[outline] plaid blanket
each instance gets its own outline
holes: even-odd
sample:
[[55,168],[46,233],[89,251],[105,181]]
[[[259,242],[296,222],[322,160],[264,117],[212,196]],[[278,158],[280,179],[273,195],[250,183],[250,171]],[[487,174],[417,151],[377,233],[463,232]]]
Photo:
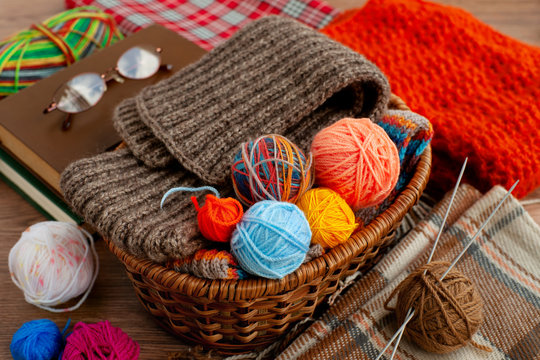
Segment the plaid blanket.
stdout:
[[[472,340],[491,347],[494,352],[488,353],[469,346],[447,355],[435,355],[426,352],[403,338],[395,359],[518,359],[540,359],[540,230],[516,199],[510,197],[501,208],[456,267],[475,283],[484,301],[484,322]],[[450,198],[448,194],[397,246],[343,296],[317,321],[313,324],[279,355],[278,360],[307,359],[374,359],[386,344],[400,324],[396,324],[393,314],[383,309],[383,304],[393,290],[411,271],[424,264],[440,226]],[[459,189],[444,232],[433,260],[451,261],[463,249],[463,245],[471,238],[505,193],[503,188],[497,186],[484,196],[467,184]]]
[[339,12],[322,0],[251,0],[247,1],[225,0],[66,0],[66,7],[71,8],[88,5],[94,5],[113,15],[121,31],[126,35],[137,31],[153,23],[160,24],[190,40],[206,50],[210,50],[231,36],[234,32],[250,22],[263,16],[272,14],[291,17],[307,25],[317,29],[325,27]]

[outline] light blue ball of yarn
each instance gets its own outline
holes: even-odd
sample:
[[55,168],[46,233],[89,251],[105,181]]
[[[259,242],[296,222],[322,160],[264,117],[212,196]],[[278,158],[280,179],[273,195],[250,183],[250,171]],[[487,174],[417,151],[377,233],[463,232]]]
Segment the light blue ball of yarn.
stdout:
[[63,348],[63,338],[61,333],[56,324],[50,320],[46,319],[34,320],[24,323],[21,327],[13,336],[10,348],[11,354],[15,360],[46,360],[57,359]]
[[233,233],[231,241],[231,251],[245,271],[258,276],[273,279],[279,279],[294,271],[302,264],[310,245],[311,235],[309,224],[303,212],[295,205],[291,203],[267,200],[256,203],[246,211],[241,221]]

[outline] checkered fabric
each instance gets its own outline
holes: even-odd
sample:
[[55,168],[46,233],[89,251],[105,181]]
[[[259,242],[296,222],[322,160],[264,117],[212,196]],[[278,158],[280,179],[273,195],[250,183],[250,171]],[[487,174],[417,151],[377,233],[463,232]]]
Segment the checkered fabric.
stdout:
[[121,31],[126,35],[137,31],[153,23],[158,23],[190,40],[206,50],[210,50],[228,38],[235,32],[249,22],[266,15],[274,14],[291,17],[307,25],[317,29],[325,26],[338,14],[337,10],[320,0],[250,0],[246,1],[230,0],[192,0],[188,1],[176,0],[66,0],[66,7],[71,8],[88,5],[94,5],[113,15]]

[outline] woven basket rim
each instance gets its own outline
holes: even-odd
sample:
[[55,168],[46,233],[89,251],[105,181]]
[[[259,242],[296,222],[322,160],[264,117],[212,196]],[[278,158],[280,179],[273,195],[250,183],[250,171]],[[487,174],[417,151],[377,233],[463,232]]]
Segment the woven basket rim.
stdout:
[[[281,294],[313,280],[331,273],[340,268],[362,252],[367,249],[378,245],[396,222],[400,221],[414,204],[416,204],[429,179],[431,160],[431,146],[428,146],[420,157],[414,175],[406,186],[396,198],[389,208],[379,215],[365,227],[355,232],[348,241],[333,248],[326,253],[300,266],[297,270],[281,279],[268,279],[260,277],[242,280],[236,279],[223,280],[217,279],[205,279],[184,273],[180,273],[147,259],[141,259],[127,253],[118,247],[110,240],[105,238],[109,248],[118,258],[125,265],[137,270],[141,275],[170,290],[180,292],[189,296],[205,297],[210,300],[215,299],[239,301]],[[392,94],[391,107],[403,110],[408,109],[401,99]]]

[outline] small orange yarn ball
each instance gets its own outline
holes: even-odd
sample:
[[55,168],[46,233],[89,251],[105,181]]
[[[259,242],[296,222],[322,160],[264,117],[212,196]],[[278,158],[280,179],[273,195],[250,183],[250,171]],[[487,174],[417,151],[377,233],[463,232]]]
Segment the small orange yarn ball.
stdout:
[[298,200],[296,204],[304,213],[310,225],[312,236],[311,242],[315,244],[320,244],[324,249],[332,248],[347,241],[358,225],[355,221],[355,216],[349,205],[334,191],[328,188],[316,188],[308,191]]
[[390,195],[396,184],[400,173],[400,163],[397,147],[387,134],[383,128],[366,118],[359,119],[349,118],[344,118],[317,133],[312,143],[311,150],[314,161],[314,167],[317,184],[331,189],[338,193],[351,207],[354,211],[379,204]]
[[239,201],[233,198],[219,198],[212,194],[208,194],[204,205],[199,207],[196,197],[190,197],[198,213],[197,217],[199,229],[204,237],[209,240],[219,242],[229,242],[233,231],[243,216],[243,208]]

